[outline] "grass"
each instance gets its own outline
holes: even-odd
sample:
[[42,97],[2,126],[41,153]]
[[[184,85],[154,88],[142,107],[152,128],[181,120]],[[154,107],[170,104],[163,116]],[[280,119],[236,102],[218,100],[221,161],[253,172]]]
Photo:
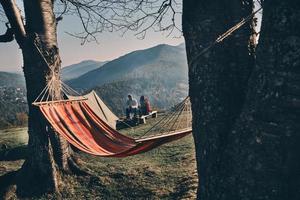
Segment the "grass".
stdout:
[[0,149],[2,145],[5,145],[10,149],[21,146],[27,145],[28,137],[27,132],[27,128],[12,128],[14,129],[10,129],[0,130],[0,135],[1,139],[0,144]]
[[10,129],[0,130],[0,176],[8,172],[13,171],[14,171],[20,168],[20,167],[24,161],[25,160],[21,159],[25,157],[22,154],[26,153],[26,147],[28,139],[27,129],[25,128],[12,128],[14,129]]
[[[62,190],[63,199],[195,199],[196,195],[197,180],[193,140],[191,135],[177,141],[164,145],[147,153],[125,158],[105,158],[92,156],[82,153],[77,154],[82,159],[81,167],[91,169],[95,176],[91,177],[84,176],[80,177],[64,175],[63,179],[65,184]],[[15,149],[22,148],[26,145],[27,138],[26,129],[13,129],[0,131],[0,147],[5,143],[7,147],[6,153]],[[0,158],[0,175],[18,169],[24,161],[18,158],[6,161]],[[137,135],[146,127],[151,125],[149,123],[145,125],[137,127],[134,132],[128,129],[123,131],[124,133]],[[56,196],[48,195],[37,199],[52,199]],[[26,148],[22,150],[26,151]]]

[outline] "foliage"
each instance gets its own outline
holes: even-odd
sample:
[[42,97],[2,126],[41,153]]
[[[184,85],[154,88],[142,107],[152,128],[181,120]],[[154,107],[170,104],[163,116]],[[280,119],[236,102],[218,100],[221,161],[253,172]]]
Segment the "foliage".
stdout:
[[151,78],[147,78],[141,79],[132,79],[123,81],[119,81],[103,85],[94,89],[97,93],[103,100],[112,110],[112,111],[118,115],[124,115],[124,110],[126,103],[127,94],[131,94],[138,100],[141,95],[148,97],[153,109],[165,110],[181,101],[185,97],[187,96],[188,87],[187,83],[183,82],[168,84],[159,78],[155,79]]
[[21,75],[12,73],[0,72],[0,114],[1,112],[0,119],[0,129],[15,126],[23,126],[27,124],[27,113],[28,111],[26,99],[26,93],[24,79]]

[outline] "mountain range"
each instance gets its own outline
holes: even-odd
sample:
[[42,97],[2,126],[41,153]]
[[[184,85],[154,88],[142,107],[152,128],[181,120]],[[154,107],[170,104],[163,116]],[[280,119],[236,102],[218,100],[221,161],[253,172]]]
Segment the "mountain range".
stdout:
[[86,60],[79,63],[68,66],[62,68],[61,72],[62,74],[62,78],[64,81],[76,78],[88,72],[98,68],[108,62],[103,62],[91,60]]
[[[123,115],[124,107],[127,95],[131,94],[138,99],[142,94],[148,97],[154,109],[165,109],[177,103],[188,94],[188,70],[184,44],[173,46],[163,44],[151,48],[132,52],[108,62],[101,62],[89,60],[83,61],[79,63],[62,68],[62,79],[69,85],[75,89],[83,93],[94,90],[115,113],[119,115]],[[24,100],[26,95],[24,78],[22,74],[17,74],[4,72],[0,72],[0,86],[2,94],[9,97],[11,103],[17,103],[22,99],[22,103],[21,109],[13,110],[9,114],[11,123],[15,118],[10,116],[15,116],[23,110],[27,112],[24,108]],[[0,103],[2,102],[1,110],[5,109],[5,98],[0,99]],[[0,128],[1,126],[1,121],[5,121],[5,119],[0,119]]]
[[116,81],[132,79],[139,78],[154,78],[154,77],[168,81],[181,80],[187,80],[187,63],[185,53],[185,48],[184,44],[177,46],[173,46],[162,44],[157,46],[147,49],[135,51],[120,57],[103,65],[102,67],[92,70],[83,75],[69,81],[68,80],[68,84],[75,88],[80,89],[88,89],[99,86]]

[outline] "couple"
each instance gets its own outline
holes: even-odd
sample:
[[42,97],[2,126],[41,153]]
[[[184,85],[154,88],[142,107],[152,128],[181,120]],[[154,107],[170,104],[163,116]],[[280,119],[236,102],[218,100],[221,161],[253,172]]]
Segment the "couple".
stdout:
[[128,95],[127,105],[126,110],[126,118],[128,119],[132,118],[130,116],[131,113],[135,115],[133,116],[136,117],[138,113],[138,110],[140,116],[144,115],[148,115],[151,111],[150,103],[148,99],[143,96],[140,97],[140,105],[138,105],[138,103],[136,99],[131,96],[133,95]]

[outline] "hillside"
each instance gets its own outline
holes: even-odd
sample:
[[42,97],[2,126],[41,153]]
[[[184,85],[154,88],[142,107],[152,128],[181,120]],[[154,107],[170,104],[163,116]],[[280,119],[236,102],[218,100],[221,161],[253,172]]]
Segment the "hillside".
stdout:
[[25,80],[23,75],[15,73],[5,72],[0,71],[0,87],[25,87]]
[[27,111],[26,94],[25,85],[25,81],[23,76],[19,74],[3,72],[0,72],[0,114],[1,112],[0,121],[0,128],[8,128],[8,127],[24,125],[27,123],[27,114],[26,116]]
[[100,86],[106,83],[109,83],[121,80],[125,80],[137,78],[150,78],[157,77],[160,79],[165,79],[166,82],[175,80],[182,81],[187,81],[187,64],[185,50],[184,45],[172,46],[163,44],[148,49],[136,51],[132,52],[114,60],[107,63],[100,68],[91,71],[75,79],[70,80],[68,83],[75,88],[84,89],[90,89],[94,87]]
[[136,51],[123,56],[110,62],[95,70],[93,70],[77,78],[69,81],[68,84],[78,90],[89,90],[94,89],[98,94],[113,110],[117,114],[122,115],[124,110],[124,106],[127,94],[133,94],[137,99],[142,95],[148,96],[153,106],[159,109],[165,109],[176,103],[188,95],[188,70],[184,45],[172,46],[163,44],[148,49]]
[[111,83],[105,84],[101,86],[94,88],[97,93],[103,100],[111,109],[115,113],[120,116],[125,116],[124,109],[128,94],[132,94],[138,101],[141,94],[149,97],[153,109],[165,110],[179,102],[187,95],[188,88],[188,84],[184,83],[175,83],[171,86],[169,86],[160,79],[159,78],[154,80],[152,79],[132,79],[124,81],[119,81]]
[[61,73],[62,71],[62,79],[66,81],[67,80],[73,79],[78,77],[88,72],[96,69],[100,67],[106,63],[107,62],[102,62],[90,60],[86,60],[79,63],[67,66],[62,68]]

